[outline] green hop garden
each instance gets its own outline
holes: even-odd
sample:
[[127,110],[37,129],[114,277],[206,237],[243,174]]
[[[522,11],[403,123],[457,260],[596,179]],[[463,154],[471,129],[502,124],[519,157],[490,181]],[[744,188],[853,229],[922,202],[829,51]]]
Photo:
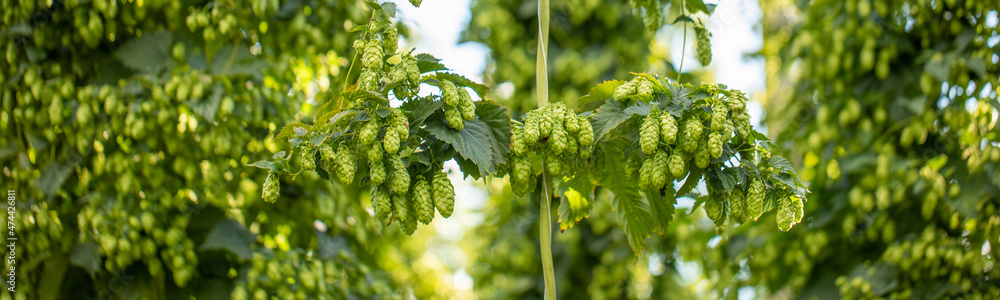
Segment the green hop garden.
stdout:
[[[7,200],[2,299],[786,299],[998,299],[1000,289],[1000,1],[714,1],[692,0],[383,1],[1,0],[0,5],[0,102],[0,164]],[[462,74],[452,58],[418,46],[430,37],[406,15],[416,11],[451,20],[453,9],[469,12],[458,41],[487,48],[483,74]],[[736,75],[760,78],[763,88],[743,90],[721,83],[733,61],[718,58],[734,13],[760,12],[750,25],[761,45],[740,59],[757,63],[761,72]]]

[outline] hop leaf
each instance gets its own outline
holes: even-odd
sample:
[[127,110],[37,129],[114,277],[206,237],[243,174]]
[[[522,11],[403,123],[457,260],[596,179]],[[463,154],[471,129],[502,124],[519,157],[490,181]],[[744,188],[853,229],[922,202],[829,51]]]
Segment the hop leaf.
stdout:
[[642,152],[649,155],[653,154],[657,149],[660,137],[659,136],[660,130],[658,124],[658,115],[655,113],[651,113],[645,117],[640,127],[640,144]]
[[377,217],[383,220],[388,220],[390,213],[391,215],[392,206],[389,195],[388,191],[378,188],[381,186],[376,184],[371,186],[370,193],[371,205]]
[[434,204],[438,211],[443,217],[448,218],[452,214],[454,207],[454,188],[448,177],[446,172],[443,171],[436,174],[435,175],[432,188],[432,195],[434,200]]
[[271,203],[275,203],[277,198],[279,194],[279,184],[274,172],[269,172],[264,184],[262,188],[262,197],[266,202]]
[[434,205],[431,198],[430,183],[422,176],[418,175],[411,192],[412,194],[411,198],[415,202],[415,206],[417,218],[421,223],[426,224],[430,223],[434,216]]

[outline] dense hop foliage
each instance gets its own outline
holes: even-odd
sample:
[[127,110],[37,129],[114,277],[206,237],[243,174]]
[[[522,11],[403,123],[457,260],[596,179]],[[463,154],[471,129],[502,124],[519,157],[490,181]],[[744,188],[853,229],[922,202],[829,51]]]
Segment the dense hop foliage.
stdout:
[[1000,188],[1000,129],[998,125],[1000,62],[996,1],[817,1],[811,2],[777,1],[762,3],[765,14],[763,27],[768,70],[768,126],[795,160],[803,179],[812,182],[803,230],[794,230],[779,238],[770,233],[770,226],[756,225],[730,238],[704,259],[719,277],[718,292],[756,285],[762,293],[794,294],[802,297],[837,295],[846,298],[947,298],[992,299],[1000,297],[1000,240],[997,220]]
[[[16,293],[9,293],[6,284],[0,299],[18,299],[184,297],[229,291],[235,283],[269,281],[254,287],[253,293],[267,297],[323,291],[332,298],[359,297],[393,294],[397,285],[378,267],[378,242],[367,229],[372,219],[357,203],[341,200],[356,197],[358,193],[307,177],[291,185],[274,177],[265,181],[263,190],[303,199],[279,208],[261,201],[258,183],[265,173],[242,166],[277,146],[264,140],[281,126],[268,120],[291,119],[313,99],[327,99],[338,93],[337,85],[347,76],[346,63],[352,48],[347,36],[325,32],[369,19],[364,5],[334,1],[295,2],[259,1],[249,5],[232,1],[3,1],[0,11],[1,36],[0,83],[2,147],[0,151],[5,188],[17,190],[15,235],[19,238],[15,262],[17,269]],[[300,265],[336,265],[337,281],[317,282],[315,289],[302,290],[303,282],[285,273],[247,274],[259,255],[282,257],[319,250],[334,253],[273,260],[278,270],[298,270]],[[332,254],[371,253],[342,259]],[[316,230],[316,219],[325,224],[322,231]],[[321,243],[327,236],[338,242]]]

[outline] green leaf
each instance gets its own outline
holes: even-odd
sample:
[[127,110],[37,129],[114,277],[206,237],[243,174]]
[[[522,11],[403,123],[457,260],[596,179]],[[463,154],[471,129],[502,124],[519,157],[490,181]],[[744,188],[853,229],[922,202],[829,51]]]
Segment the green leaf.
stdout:
[[592,121],[592,125],[595,133],[595,141],[601,141],[602,137],[622,123],[628,120],[636,112],[623,112],[618,101],[612,100],[607,100],[606,103],[597,109]]
[[703,174],[703,170],[699,168],[692,168],[690,172],[681,188],[676,191],[675,197],[679,197],[684,196],[692,191],[697,184],[700,180]]
[[673,219],[673,215],[675,210],[676,198],[673,196],[675,192],[671,186],[668,186],[665,191],[667,196],[665,199],[659,190],[645,192],[652,212],[652,216],[655,221],[656,227],[652,230],[661,236],[665,236]]
[[367,31],[369,28],[370,27],[366,24],[359,24],[361,25],[356,25],[352,27],[352,28],[348,30],[348,33],[352,33],[362,31]]
[[205,120],[207,120],[209,124],[214,123],[216,115],[225,91],[221,83],[215,83],[212,87],[211,94],[205,99],[201,98],[197,99],[190,99],[188,102],[191,107],[191,109]]
[[587,103],[595,101],[602,101],[612,99],[615,89],[626,82],[622,80],[610,80],[598,84],[592,88],[588,94],[580,98],[578,104],[582,106]]
[[443,103],[442,101],[436,101],[431,97],[422,97],[409,100],[403,103],[400,108],[413,114],[413,118],[408,121],[411,128],[422,126],[427,118],[439,110]]
[[357,257],[350,247],[348,242],[344,237],[339,235],[335,236],[331,236],[326,232],[313,229],[317,239],[317,244],[316,255],[322,259],[331,259],[343,254],[348,261],[357,261]]
[[791,165],[788,160],[781,156],[776,155],[772,155],[768,160],[768,164],[773,168],[778,169],[781,173],[795,174],[795,170]]
[[471,177],[475,180],[481,179],[484,173],[482,173],[478,165],[474,162],[461,156],[458,156],[453,158],[458,165],[463,174],[463,179],[467,177]]
[[311,126],[304,124],[300,122],[295,122],[286,125],[282,128],[278,135],[276,135],[274,139],[276,140],[281,138],[304,135],[306,133],[299,133],[303,130],[307,131],[311,129]]
[[93,279],[96,273],[96,272],[101,270],[101,262],[98,245],[92,241],[85,243],[77,243],[74,247],[70,256],[70,262],[74,265],[83,268]]
[[69,156],[64,162],[51,162],[47,164],[38,179],[37,187],[46,195],[46,200],[51,200],[56,194],[56,193],[82,159],[83,158],[74,153]]
[[564,231],[583,219],[589,217],[591,211],[593,207],[595,183],[586,172],[581,172],[572,177],[563,178],[563,181],[557,184],[557,190],[560,195],[559,216],[560,230]]
[[396,16],[396,12],[397,8],[395,3],[389,2],[385,2],[381,4],[382,10],[389,18],[395,18]]
[[686,3],[686,8],[691,12],[701,11],[707,14],[712,14],[702,0],[686,0],[685,5]]
[[62,292],[62,284],[69,266],[69,262],[63,252],[53,249],[53,255],[45,260],[41,277],[38,287],[39,294],[38,299],[49,300],[59,299],[59,296]]
[[226,76],[230,77],[239,76],[249,76],[258,77],[263,73],[263,69],[268,66],[267,62],[261,58],[252,54],[246,50],[246,46],[241,46],[238,44],[234,43],[220,48],[214,57],[212,57],[209,67],[209,73],[219,76]]
[[719,179],[727,194],[728,193],[732,192],[733,187],[738,183],[738,172],[739,168],[726,168],[722,169],[715,169],[714,171],[716,175]]
[[625,167],[625,160],[621,154],[627,146],[627,142],[622,139],[614,139],[605,144],[606,148],[604,152],[605,158],[605,168],[601,175],[601,184],[615,194],[611,197],[611,204],[616,213],[626,235],[629,244],[636,256],[640,256],[644,249],[646,239],[653,229],[654,220],[650,212],[649,204],[640,196],[636,182],[620,174]]
[[116,50],[114,54],[115,58],[122,62],[123,65],[137,72],[154,75],[159,74],[168,68],[172,62],[171,47],[172,34],[167,31],[157,31],[144,34],[138,38],[132,39],[127,42]]
[[273,162],[266,160],[259,160],[259,161],[246,165],[248,166],[257,167],[257,168],[274,170],[275,165]]
[[250,247],[255,241],[255,236],[246,229],[243,225],[232,219],[223,219],[213,226],[205,240],[199,248],[200,251],[213,250],[226,250],[237,256],[242,260],[249,260],[252,256],[252,251]]
[[480,174],[492,174],[496,172],[496,168],[498,164],[493,158],[493,145],[497,143],[493,134],[493,129],[478,118],[472,121],[466,122],[464,128],[460,131],[455,131],[447,125],[440,119],[432,119],[427,121],[425,129],[437,138],[449,144],[454,147],[458,154],[464,158],[471,160],[477,167]]
[[431,71],[447,70],[446,66],[440,63],[441,59],[439,59],[429,54],[425,53],[420,53],[415,56],[420,73],[433,72]]
[[494,164],[498,165],[506,163],[507,152],[509,152],[511,143],[510,138],[511,124],[509,114],[509,110],[505,107],[499,105],[492,101],[478,101],[476,105],[475,113],[478,119],[490,127],[493,138],[491,139],[492,153]]

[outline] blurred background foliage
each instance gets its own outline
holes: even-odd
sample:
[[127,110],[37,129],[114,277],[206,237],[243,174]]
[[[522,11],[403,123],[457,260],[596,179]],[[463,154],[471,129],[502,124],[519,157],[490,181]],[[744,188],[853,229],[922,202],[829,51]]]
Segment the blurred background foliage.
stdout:
[[[482,221],[455,241],[424,229],[407,238],[372,219],[366,192],[309,176],[282,182],[278,204],[260,202],[261,171],[243,165],[269,156],[280,147],[272,139],[282,120],[310,122],[314,107],[335,98],[351,75],[347,71],[354,54],[348,28],[368,20],[370,11],[359,2],[314,1],[6,1],[2,2],[0,97],[2,101],[0,155],[6,188],[17,188],[18,292],[0,294],[1,299],[108,298],[322,298],[448,298],[463,297],[537,299],[543,294],[538,253],[536,196],[515,197],[502,179],[479,181],[490,197],[480,212]],[[647,255],[634,257],[609,205],[595,205],[588,219],[556,235],[553,243],[559,296],[566,298],[907,298],[1000,298],[1000,271],[995,266],[1000,250],[1000,151],[997,1],[778,1],[761,2],[763,47],[756,55],[765,60],[767,91],[756,97],[768,112],[762,125],[811,186],[804,222],[787,233],[776,230],[773,216],[721,233],[703,213],[683,203],[667,235],[649,239]],[[678,7],[665,1],[570,0],[553,2],[550,49],[550,96],[571,106],[596,83],[642,71],[678,77],[663,37],[679,34]],[[482,43],[491,49],[485,80],[493,88],[493,97],[518,116],[534,107],[535,1],[477,0],[462,40]],[[695,65],[684,68],[683,82],[713,81],[711,74]],[[475,282],[470,295],[454,287],[454,272],[467,272]]]

